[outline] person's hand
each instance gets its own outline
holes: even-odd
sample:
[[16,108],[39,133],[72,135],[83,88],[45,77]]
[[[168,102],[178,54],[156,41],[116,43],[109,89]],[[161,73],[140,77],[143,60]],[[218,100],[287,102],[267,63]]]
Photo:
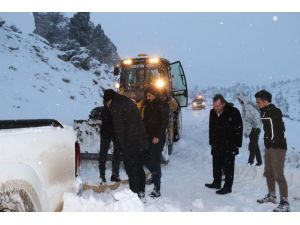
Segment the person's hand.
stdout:
[[239,148],[237,147],[233,150],[232,154],[233,152],[233,155],[238,155],[239,153]]
[[154,137],[152,141],[153,144],[158,144],[159,143],[159,139],[155,137]]

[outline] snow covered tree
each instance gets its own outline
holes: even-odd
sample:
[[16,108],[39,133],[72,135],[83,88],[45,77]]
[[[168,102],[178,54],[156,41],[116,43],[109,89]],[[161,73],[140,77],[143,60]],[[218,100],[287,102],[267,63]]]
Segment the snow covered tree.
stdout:
[[282,111],[284,115],[288,116],[289,109],[289,105],[286,99],[287,98],[284,98],[282,93],[281,91],[277,93],[275,97],[275,102],[277,105]]

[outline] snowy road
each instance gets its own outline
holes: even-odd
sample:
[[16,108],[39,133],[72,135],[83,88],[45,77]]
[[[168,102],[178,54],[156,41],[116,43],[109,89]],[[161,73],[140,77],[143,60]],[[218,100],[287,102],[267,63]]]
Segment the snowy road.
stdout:
[[[208,143],[208,124],[209,110],[199,111],[192,111],[190,108],[183,110],[183,135],[181,141],[176,146],[169,164],[162,169],[162,198],[153,201],[149,196],[145,205],[141,205],[136,197],[127,192],[128,186],[124,186],[119,190],[102,194],[96,194],[90,191],[84,192],[82,196],[78,197],[70,193],[65,193],[64,204],[65,202],[64,211],[271,211],[276,205],[270,204],[260,205],[256,203],[256,199],[264,196],[267,190],[265,180],[263,176],[263,167],[247,166],[248,153],[247,146],[248,140],[244,140],[244,146],[240,150],[240,154],[236,159],[235,179],[232,193],[225,196],[216,195],[214,190],[206,188],[204,184],[212,181],[212,168],[210,150]],[[286,174],[289,186],[290,200],[292,211],[300,211],[300,201],[294,199],[300,197],[300,170],[294,167],[296,161],[290,160],[294,163],[289,165]],[[98,174],[97,165],[92,166],[90,164],[84,175],[90,180],[94,178],[98,180]],[[294,159],[296,154],[299,158],[299,146],[294,146],[293,152],[287,154]],[[148,195],[151,191],[152,187],[148,186],[146,191]],[[262,139],[261,141],[261,149],[263,149]],[[289,132],[286,137],[289,139]],[[123,172],[122,176],[126,176]]]

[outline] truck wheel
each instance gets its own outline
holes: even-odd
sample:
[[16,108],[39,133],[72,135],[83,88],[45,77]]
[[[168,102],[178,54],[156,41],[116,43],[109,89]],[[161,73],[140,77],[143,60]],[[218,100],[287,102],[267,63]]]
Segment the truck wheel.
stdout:
[[30,184],[25,181],[17,180],[11,180],[6,182],[1,186],[0,191],[0,211],[5,212],[33,212],[42,211],[41,205],[38,197],[34,189]]
[[170,143],[169,138],[168,140],[167,138],[166,143],[164,147],[164,149],[162,153],[162,160],[161,160],[163,164],[167,164],[169,163],[170,155],[172,154],[173,146],[173,142]]
[[174,127],[174,114],[172,113],[170,113],[169,120],[169,126],[167,130],[166,128],[166,142],[163,150],[161,159],[162,163],[167,164],[168,164],[170,156],[172,153],[173,149],[173,145]]
[[178,110],[178,111],[174,113],[174,134],[173,141],[175,142],[179,141],[182,135],[182,116],[181,109]]

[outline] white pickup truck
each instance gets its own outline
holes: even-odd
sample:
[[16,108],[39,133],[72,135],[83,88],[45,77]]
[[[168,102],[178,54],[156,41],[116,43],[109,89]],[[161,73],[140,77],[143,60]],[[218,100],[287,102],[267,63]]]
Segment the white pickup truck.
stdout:
[[76,176],[78,175],[80,166],[80,148],[73,128],[68,126],[63,126],[58,122],[54,120],[2,120],[0,123],[0,211],[59,211],[62,206],[62,199],[64,191],[74,191]]

